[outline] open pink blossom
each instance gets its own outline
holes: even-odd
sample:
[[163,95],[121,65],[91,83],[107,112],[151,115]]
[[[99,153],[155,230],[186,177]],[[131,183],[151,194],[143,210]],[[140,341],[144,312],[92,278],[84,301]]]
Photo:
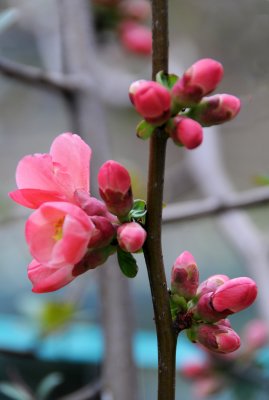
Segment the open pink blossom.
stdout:
[[17,167],[16,174],[16,181],[18,189],[9,194],[13,200],[22,205],[31,208],[37,208],[45,202],[58,201],[66,201],[76,203],[74,195],[76,190],[81,189],[89,192],[89,166],[91,155],[91,148],[77,135],[69,133],[63,133],[54,140],[51,146],[49,154],[40,154],[28,155],[21,159]]
[[55,268],[69,265],[73,265],[80,261],[85,254],[90,240],[95,228],[88,215],[80,208],[73,204],[65,202],[50,202],[42,204],[39,209],[33,212],[27,221],[25,229],[26,239],[32,256],[41,264],[46,266]]

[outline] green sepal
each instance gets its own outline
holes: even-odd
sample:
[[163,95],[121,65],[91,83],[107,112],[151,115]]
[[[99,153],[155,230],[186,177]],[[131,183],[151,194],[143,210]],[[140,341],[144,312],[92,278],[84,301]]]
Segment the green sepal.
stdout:
[[170,307],[172,318],[174,321],[176,318],[178,313],[181,312],[186,312],[187,310],[187,303],[184,297],[180,296],[176,294],[171,294],[170,297]]
[[133,278],[137,275],[138,269],[138,267],[135,258],[131,255],[133,254],[124,251],[119,247],[118,246],[117,253],[117,257],[120,269],[125,276],[129,278]]
[[195,329],[191,328],[189,329],[187,329],[186,332],[188,338],[191,342],[195,343],[196,341],[196,334]]
[[138,138],[145,140],[149,139],[154,132],[154,131],[156,128],[156,126],[151,125],[151,124],[144,120],[143,120],[137,125],[136,129],[136,133]]
[[171,90],[175,84],[179,79],[179,78],[177,75],[173,74],[167,74],[162,71],[159,71],[156,75],[156,81],[169,90]]
[[146,202],[144,200],[140,199],[135,199],[134,201],[132,210],[130,211],[128,215],[128,219],[129,221],[138,220],[143,224],[145,223],[145,216],[147,212],[146,206]]

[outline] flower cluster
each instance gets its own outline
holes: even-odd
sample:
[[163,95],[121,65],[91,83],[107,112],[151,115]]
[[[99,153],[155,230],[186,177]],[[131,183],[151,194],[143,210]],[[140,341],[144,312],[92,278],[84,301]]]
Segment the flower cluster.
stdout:
[[[231,386],[231,382],[229,379],[229,372],[234,369],[243,373],[246,363],[249,367],[253,366],[255,369],[258,366],[257,351],[261,350],[268,344],[269,336],[269,330],[268,325],[262,320],[256,319],[248,322],[244,328],[242,334],[242,349],[232,354],[213,354],[207,351],[200,357],[195,360],[186,363],[181,367],[180,371],[183,377],[191,380],[194,391],[195,394],[199,395],[199,398],[205,398],[224,389],[229,385],[229,389]],[[236,380],[240,379],[239,375]]]
[[[54,140],[51,146],[49,154],[37,154],[25,156],[18,164],[16,172],[16,181],[18,189],[9,194],[14,201],[26,207],[35,209],[26,222],[25,233],[27,243],[33,259],[28,268],[28,275],[33,285],[33,291],[39,293],[57,290],[70,282],[77,276],[104,263],[110,255],[116,252],[125,252],[132,253],[140,250],[146,238],[146,233],[142,226],[135,221],[135,214],[132,210],[134,204],[129,173],[121,164],[111,160],[106,162],[99,170],[98,179],[100,194],[104,202],[90,195],[89,190],[89,165],[91,157],[91,149],[79,136],[69,133],[63,133]],[[127,217],[131,212],[132,218]]]
[[144,23],[149,19],[151,11],[150,8],[150,4],[148,0],[94,0],[95,22],[98,31],[113,30],[117,32],[121,45],[128,51],[140,55],[150,55],[152,50],[152,37],[151,30]]
[[159,72],[156,77],[156,81],[139,80],[131,84],[129,91],[130,100],[137,111],[145,119],[137,126],[137,135],[145,140],[154,132],[154,128],[165,124],[166,132],[172,139],[176,145],[183,146],[189,149],[193,149],[197,147],[202,143],[203,137],[203,127],[206,127],[223,123],[232,119],[237,115],[240,110],[240,100],[236,97],[229,94],[220,94],[209,96],[216,88],[223,76],[223,68],[220,63],[212,59],[201,59],[192,65],[180,78],[175,75],[169,75]]
[[230,279],[225,275],[215,275],[210,277],[199,285],[199,273],[197,265],[194,258],[189,252],[185,251],[178,257],[173,266],[171,280],[171,306],[175,327],[179,331],[187,328],[187,334],[191,341],[196,342],[203,346],[207,349],[217,353],[227,353],[232,352],[239,348],[240,344],[240,338],[232,328],[230,323],[227,317],[248,307],[253,303],[257,295],[257,287],[254,281],[249,278],[245,277]]

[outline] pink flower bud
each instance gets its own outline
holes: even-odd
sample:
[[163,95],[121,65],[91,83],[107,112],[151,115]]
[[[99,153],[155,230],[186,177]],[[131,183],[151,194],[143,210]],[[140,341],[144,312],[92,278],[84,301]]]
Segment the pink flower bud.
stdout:
[[134,253],[141,249],[146,239],[146,232],[142,226],[135,222],[130,222],[132,223],[126,223],[120,226],[117,231],[117,238],[119,245],[123,250],[127,252]]
[[199,298],[198,302],[193,309],[193,312],[196,318],[209,322],[216,322],[222,319],[227,317],[227,316],[232,313],[227,310],[225,310],[222,312],[217,311],[213,308],[212,303],[212,298],[213,294],[212,292],[208,292],[203,295]]
[[269,337],[269,330],[268,325],[265,321],[257,319],[256,319],[249,321],[246,325],[243,332],[243,340],[246,344],[248,350],[252,349],[252,351],[260,348],[264,346],[268,343]]
[[108,246],[106,247],[94,249],[90,249],[82,259],[73,267],[72,271],[72,275],[75,277],[84,273],[91,269],[94,269],[99,266],[105,263],[109,256],[116,252],[116,247],[112,246]]
[[196,292],[199,282],[199,271],[196,263],[194,258],[190,252],[185,251],[177,258],[172,268],[171,280],[171,284],[172,292],[184,297],[184,298],[188,300],[195,296]]
[[151,54],[152,50],[152,35],[150,29],[147,27],[139,24],[135,22],[128,21],[121,24],[119,32],[120,36],[120,40],[125,49],[135,54],[147,56]]
[[105,247],[109,245],[114,237],[116,233],[116,229],[108,219],[104,217],[100,216],[94,216],[90,218],[94,225],[94,230],[90,240],[88,244],[88,248],[94,248]]
[[41,205],[40,208],[33,212],[26,222],[25,232],[27,241],[31,254],[40,264],[53,267],[59,267],[63,265],[72,265],[81,260],[87,250],[87,247],[94,230],[94,226],[87,214],[80,208],[70,203],[62,202],[49,202]]
[[229,277],[225,275],[219,274],[218,275],[214,275],[210,277],[204,281],[200,284],[197,290],[197,295],[200,297],[205,294],[210,292],[214,292],[216,289],[230,279],[229,278]]
[[117,218],[109,212],[105,204],[101,201],[93,197],[88,193],[82,190],[76,190],[75,195],[76,196],[74,196],[76,200],[78,205],[85,211],[87,215],[92,216],[101,216],[107,218],[111,222],[117,222]]
[[152,124],[159,125],[163,124],[169,118],[170,114],[171,99],[169,91],[159,83],[152,81],[142,81],[135,81],[130,87],[129,92],[130,98],[135,107],[137,112],[141,114],[146,121]]
[[170,135],[176,145],[184,145],[188,149],[193,149],[197,147],[202,143],[203,139],[203,130],[201,125],[196,121],[190,118],[178,116],[174,118],[174,130],[173,128]]
[[212,59],[201,59],[195,63],[185,72],[183,76],[174,86],[172,90],[172,95],[175,102],[184,106],[190,106],[199,102],[202,98],[204,96],[212,92],[216,88],[218,84],[221,80],[223,76],[223,69],[222,65],[218,62]]
[[228,94],[218,94],[210,97],[205,97],[197,108],[197,110],[194,110],[194,116],[196,120],[200,122],[204,126],[209,126],[214,125],[221,124],[230,120],[236,117],[240,110],[241,106],[240,100],[236,97]]
[[197,326],[195,330],[196,336],[196,341],[198,342],[206,348],[211,351],[219,353],[228,353],[232,352],[236,350],[240,347],[240,338],[234,330],[226,326],[216,325],[202,324]]
[[128,172],[121,164],[116,162],[112,160],[109,160],[102,165],[99,171],[98,176],[99,192],[107,207],[110,212],[120,217],[126,216],[131,209],[133,204],[133,199],[131,185],[131,181],[130,176]]
[[240,311],[248,307],[253,303],[256,298],[257,294],[257,288],[256,284],[252,279],[245,277],[242,277],[229,280],[222,285],[218,287],[212,296],[212,307],[218,312],[229,312],[229,314],[235,313]]

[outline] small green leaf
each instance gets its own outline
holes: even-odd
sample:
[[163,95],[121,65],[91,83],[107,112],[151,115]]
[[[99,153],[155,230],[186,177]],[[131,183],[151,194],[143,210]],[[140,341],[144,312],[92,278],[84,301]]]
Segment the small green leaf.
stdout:
[[145,222],[143,219],[145,216],[147,212],[146,207],[146,203],[144,200],[140,199],[135,199],[134,202],[132,210],[129,212],[128,217],[129,221],[134,220],[139,220],[143,223]]
[[1,392],[11,399],[16,400],[32,400],[32,396],[28,393],[26,392],[24,388],[16,384],[13,385],[9,383],[5,382],[1,382],[0,385],[0,392]]
[[117,251],[117,256],[119,265],[121,270],[125,276],[129,278],[133,278],[137,275],[138,269],[138,267],[135,259],[132,255],[131,253],[128,253],[124,251],[120,248],[118,248]]
[[166,74],[162,71],[161,71],[157,73],[156,77],[156,81],[165,87],[169,90],[171,90],[179,78],[177,75],[173,74]]
[[143,120],[137,125],[136,129],[136,133],[138,137],[144,140],[148,139],[153,133],[156,127],[150,124],[144,120]]
[[63,378],[62,374],[58,373],[57,371],[46,376],[41,382],[38,386],[36,393],[36,398],[39,400],[46,400],[52,391],[59,385],[63,382]]
[[40,314],[40,318],[41,328],[44,334],[51,332],[63,327],[69,323],[70,323],[75,314],[76,309],[74,304],[70,302],[71,303],[65,302],[55,302],[51,301],[45,303],[41,313]]

